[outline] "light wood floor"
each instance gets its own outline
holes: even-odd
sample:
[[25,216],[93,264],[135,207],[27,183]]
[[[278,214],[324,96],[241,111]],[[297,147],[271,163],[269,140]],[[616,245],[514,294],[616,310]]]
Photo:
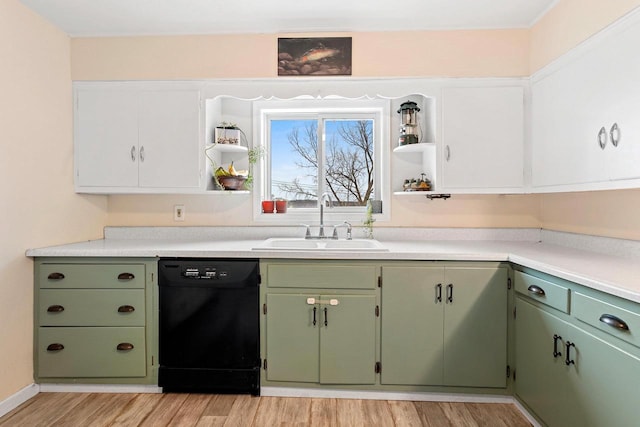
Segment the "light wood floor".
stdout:
[[41,393],[0,419],[0,426],[75,426],[151,426],[155,427],[170,426],[269,426],[467,426],[516,427],[530,425],[513,404],[449,403],[340,399],[257,397],[242,395],[178,394],[114,394],[80,393]]

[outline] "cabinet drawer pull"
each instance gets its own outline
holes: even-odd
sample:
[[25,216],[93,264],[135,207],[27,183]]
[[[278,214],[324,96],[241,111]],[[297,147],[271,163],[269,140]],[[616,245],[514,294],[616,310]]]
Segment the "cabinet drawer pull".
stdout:
[[538,286],[534,285],[530,285],[528,288],[528,291],[536,295],[541,296],[545,296],[546,294],[544,290]]
[[442,302],[442,284],[440,283],[436,285],[436,302],[438,303]]
[[59,313],[64,311],[65,310],[63,306],[59,305],[52,305],[47,308],[47,312],[52,313]]
[[450,161],[451,157],[451,150],[449,145],[448,144],[445,148],[445,158],[447,162]]
[[571,342],[567,341],[565,345],[566,347],[566,355],[565,364],[568,366],[574,364],[575,364],[575,362],[570,356],[570,351],[571,347],[574,347],[575,349],[575,344]]
[[119,307],[117,311],[120,313],[131,313],[135,311],[135,309],[133,306],[129,305],[123,305]]
[[129,343],[121,343],[117,345],[117,350],[120,351],[128,351],[133,349],[134,348],[133,344]]
[[132,146],[130,152],[130,154],[132,162],[135,162],[136,160],[136,147],[134,146]]
[[598,143],[601,149],[604,150],[606,146],[607,140],[607,133],[605,128],[603,127],[602,127],[599,132],[598,135]]
[[629,325],[621,319],[613,315],[607,314],[602,314],[599,319],[602,322],[610,326],[623,331],[629,331]]
[[61,280],[65,278],[65,276],[63,273],[57,272],[53,272],[48,275],[48,279],[51,280]]
[[315,305],[313,308],[313,326],[316,326],[317,322],[317,317],[316,319],[317,312],[317,308]]
[[139,157],[141,162],[144,162],[145,160],[145,153],[144,146],[142,146],[139,151]]
[[617,147],[621,138],[621,134],[618,126],[617,123],[614,123],[611,128],[609,132],[609,137],[610,135],[611,142],[614,147]]
[[448,285],[447,286],[447,292],[446,301],[450,303],[454,302],[453,301],[453,286],[454,285],[450,284]]
[[118,276],[118,280],[131,280],[135,278],[134,274],[126,272],[124,273],[120,273]]
[[327,307],[324,307],[324,323],[325,327],[328,327],[328,311]]
[[554,358],[556,358],[562,355],[562,353],[558,351],[557,347],[558,341],[558,340],[562,340],[562,337],[556,334],[555,333],[553,337],[554,343],[554,349],[553,354]]
[[63,344],[58,343],[54,343],[47,346],[47,351],[52,352],[56,351],[60,351],[64,349],[64,348]]

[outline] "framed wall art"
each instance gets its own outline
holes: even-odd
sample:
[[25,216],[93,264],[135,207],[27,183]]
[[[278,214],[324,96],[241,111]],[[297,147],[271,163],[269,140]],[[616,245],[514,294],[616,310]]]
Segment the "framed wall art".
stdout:
[[352,37],[315,37],[313,38],[278,38],[278,76],[343,76],[352,74]]

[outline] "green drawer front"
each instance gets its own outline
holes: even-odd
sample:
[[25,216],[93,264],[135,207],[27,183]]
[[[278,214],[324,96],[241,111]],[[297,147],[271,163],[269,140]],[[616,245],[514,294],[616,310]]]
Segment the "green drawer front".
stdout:
[[[103,377],[146,377],[145,348],[145,329],[141,327],[109,327],[99,328],[93,327],[79,328],[67,327],[45,328],[41,327],[38,331],[38,377],[75,377],[80,378]],[[134,347],[129,350],[117,350],[119,344],[130,344]],[[46,348],[60,344],[65,348],[51,351]]]
[[576,292],[573,298],[573,313],[576,318],[584,322],[634,345],[640,347],[640,315],[631,311],[625,309]]
[[343,289],[374,289],[377,285],[377,268],[373,265],[360,265],[309,263],[311,264],[284,264],[268,265],[268,287],[301,288],[320,288]]
[[126,289],[139,288],[144,288],[145,282],[145,266],[138,264],[44,264],[40,265],[39,284],[41,288],[122,288]]
[[38,313],[40,326],[145,326],[145,291],[141,289],[127,290],[93,289],[89,290],[83,289],[41,289],[39,293],[39,304]]
[[[565,313],[569,313],[569,289],[567,288],[521,272],[516,270],[515,275],[515,288],[516,292],[527,296],[532,299],[552,307]],[[538,293],[535,291],[541,291],[545,294]]]

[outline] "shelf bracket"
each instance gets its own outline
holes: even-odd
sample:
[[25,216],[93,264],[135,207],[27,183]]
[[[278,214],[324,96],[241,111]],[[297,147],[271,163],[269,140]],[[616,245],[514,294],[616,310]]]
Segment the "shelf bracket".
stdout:
[[451,198],[451,194],[428,194],[424,196],[430,200],[439,199],[443,199],[445,200]]

